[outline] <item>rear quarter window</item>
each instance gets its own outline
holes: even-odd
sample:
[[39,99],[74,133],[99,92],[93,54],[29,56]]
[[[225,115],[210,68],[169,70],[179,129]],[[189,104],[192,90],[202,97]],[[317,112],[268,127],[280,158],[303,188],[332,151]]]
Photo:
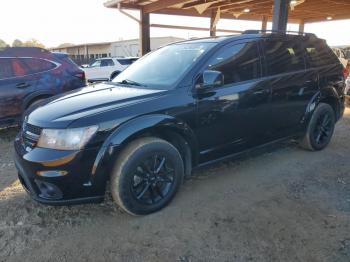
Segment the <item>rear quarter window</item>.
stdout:
[[33,74],[43,72],[48,71],[55,68],[56,66],[55,64],[46,60],[35,58],[21,58],[20,61],[25,65],[27,69],[29,74]]
[[307,42],[305,49],[308,61],[310,67],[318,67],[332,64],[339,63],[339,61],[337,57],[334,53],[324,42],[319,41],[315,41],[313,42]]

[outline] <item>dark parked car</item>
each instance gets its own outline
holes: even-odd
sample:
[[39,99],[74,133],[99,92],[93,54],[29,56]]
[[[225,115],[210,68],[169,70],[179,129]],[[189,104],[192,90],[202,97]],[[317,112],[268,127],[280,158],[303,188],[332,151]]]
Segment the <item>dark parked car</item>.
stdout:
[[179,188],[185,176],[189,176],[193,169],[281,139],[294,138],[301,139],[301,145],[310,150],[320,150],[326,147],[331,139],[336,121],[341,118],[344,110],[344,83],[343,68],[338,59],[324,41],[311,34],[298,35],[254,32],[250,31],[238,36],[222,37],[194,40],[168,45],[145,56],[126,69],[111,82],[93,86],[48,100],[45,106],[28,112],[21,131],[15,140],[16,162],[20,181],[33,198],[42,203],[56,205],[103,201],[107,181],[109,181],[113,198],[118,205],[130,214],[141,215],[157,211],[169,203]]
[[16,124],[19,122],[24,111],[30,106],[38,103],[44,99],[64,92],[85,86],[85,76],[84,71],[79,68],[66,54],[58,53],[52,53],[44,49],[36,48],[19,47],[17,48],[8,48],[0,51],[0,127]]

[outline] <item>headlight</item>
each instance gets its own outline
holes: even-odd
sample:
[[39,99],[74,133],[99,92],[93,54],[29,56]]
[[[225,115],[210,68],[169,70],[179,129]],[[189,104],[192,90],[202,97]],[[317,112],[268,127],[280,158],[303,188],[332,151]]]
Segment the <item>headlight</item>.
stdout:
[[60,150],[78,150],[83,148],[88,142],[96,132],[98,130],[98,126],[90,126],[90,127],[67,129],[43,129],[41,134],[37,145],[38,147],[55,149]]

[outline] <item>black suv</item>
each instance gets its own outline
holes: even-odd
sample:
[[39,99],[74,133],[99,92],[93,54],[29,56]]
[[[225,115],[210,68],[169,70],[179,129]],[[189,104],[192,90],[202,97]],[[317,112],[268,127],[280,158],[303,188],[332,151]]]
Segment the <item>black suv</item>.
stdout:
[[302,147],[311,150],[320,150],[326,147],[331,139],[336,121],[341,118],[344,110],[344,81],[342,65],[324,41],[311,34],[298,35],[273,33],[250,32],[237,36],[200,39],[171,44],[148,54],[136,62],[109,83],[104,83],[49,99],[45,105],[27,114],[21,131],[15,140],[16,162],[20,181],[32,197],[41,203],[57,205],[103,201],[108,180],[113,198],[118,205],[130,214],[141,215],[157,211],[168,204],[178,190],[185,176],[190,176],[192,169],[274,141],[289,138],[300,138]]

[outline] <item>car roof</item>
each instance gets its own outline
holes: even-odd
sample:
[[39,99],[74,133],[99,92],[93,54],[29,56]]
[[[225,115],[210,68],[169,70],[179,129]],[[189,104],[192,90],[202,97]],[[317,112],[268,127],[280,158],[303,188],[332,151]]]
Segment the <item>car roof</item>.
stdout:
[[294,39],[300,39],[302,38],[307,39],[311,38],[320,40],[322,39],[317,38],[316,35],[309,33],[304,33],[300,34],[299,32],[286,32],[288,33],[282,32],[266,31],[256,30],[248,30],[240,34],[231,35],[214,37],[199,38],[181,41],[173,43],[173,44],[196,43],[224,43],[241,40],[251,40],[267,38],[281,38],[293,40]]
[[45,49],[34,47],[7,47],[7,48],[0,50],[0,57],[22,57],[24,56],[29,57],[33,56],[38,57],[46,57],[50,55],[52,53]]

